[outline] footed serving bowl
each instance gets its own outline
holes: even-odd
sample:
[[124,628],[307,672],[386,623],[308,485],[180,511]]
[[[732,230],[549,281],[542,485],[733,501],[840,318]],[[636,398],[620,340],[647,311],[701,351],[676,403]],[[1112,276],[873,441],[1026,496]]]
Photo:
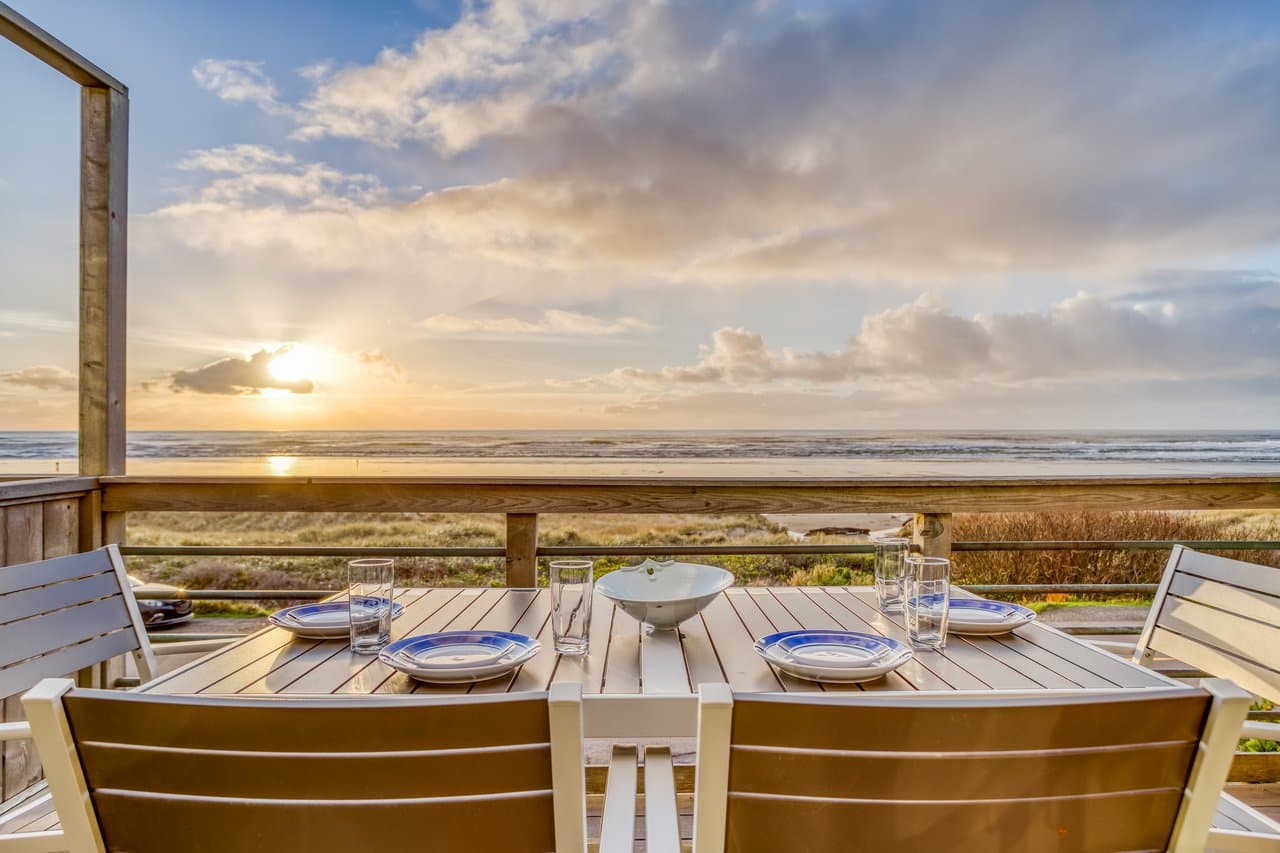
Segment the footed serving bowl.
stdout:
[[619,569],[605,575],[596,582],[596,588],[634,618],[657,629],[671,629],[700,612],[718,595],[733,583],[733,574],[721,568],[705,565],[646,559],[642,564]]

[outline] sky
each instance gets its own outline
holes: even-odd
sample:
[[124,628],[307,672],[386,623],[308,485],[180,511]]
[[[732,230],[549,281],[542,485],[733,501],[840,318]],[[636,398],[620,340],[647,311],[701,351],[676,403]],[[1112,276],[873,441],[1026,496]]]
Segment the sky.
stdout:
[[[336,1],[8,0],[20,11],[130,86],[128,426],[133,429],[585,428],[1260,429],[1280,427],[1280,8],[1273,3],[824,0],[398,0]],[[78,95],[75,85],[15,48],[0,42],[0,108],[12,123],[0,137],[0,430],[75,428]]]

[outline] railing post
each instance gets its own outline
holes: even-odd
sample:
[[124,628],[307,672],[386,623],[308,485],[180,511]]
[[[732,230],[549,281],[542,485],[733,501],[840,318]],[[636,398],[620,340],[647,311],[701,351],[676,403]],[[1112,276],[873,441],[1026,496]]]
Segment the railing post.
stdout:
[[506,518],[506,582],[508,587],[533,587],[537,586],[536,573],[536,556],[538,515],[533,513],[507,513]]
[[913,544],[919,547],[921,553],[926,556],[950,558],[952,541],[952,513],[917,513],[914,520],[913,535]]
[[79,437],[79,472],[87,475],[123,474],[125,469],[125,366],[128,95],[111,88],[86,86],[82,90],[80,209]]

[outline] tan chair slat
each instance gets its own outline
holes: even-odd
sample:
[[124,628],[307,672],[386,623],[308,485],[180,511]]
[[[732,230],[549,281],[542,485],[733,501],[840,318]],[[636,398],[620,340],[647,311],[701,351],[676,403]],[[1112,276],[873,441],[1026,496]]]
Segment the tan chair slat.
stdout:
[[113,657],[137,650],[139,645],[136,633],[129,627],[76,645],[68,646],[38,657],[32,658],[0,670],[0,696],[15,695],[28,689],[42,678],[75,672]]
[[1234,586],[1246,588],[1273,595],[1280,596],[1280,569],[1208,554],[1188,549],[1183,549],[1177,568],[1178,574],[1191,574]]
[[0,667],[6,667],[18,662],[122,628],[132,628],[132,622],[123,598],[117,595],[46,614],[40,618],[0,626]]
[[[1163,630],[1180,635],[1211,650],[1256,661],[1273,649],[1280,650],[1280,629],[1187,600],[1170,598],[1162,609],[1157,625]],[[1204,666],[1201,662],[1177,658],[1188,664],[1201,667],[1207,672],[1218,675],[1218,671],[1211,666]],[[1280,676],[1263,695],[1280,695]],[[1280,663],[1280,654],[1276,654],[1274,663]]]
[[[863,697],[852,693],[844,703],[806,703],[787,696],[739,696],[734,703],[732,743],[810,749],[953,752],[970,748],[990,751],[1157,743],[1198,739],[1207,700],[1203,695],[1175,688],[1132,691],[1132,695],[1110,693],[1103,697],[1082,691],[1050,697],[1002,696],[996,705],[989,696],[931,696],[927,705],[910,695]],[[901,720],[908,711],[913,725],[904,727]]]
[[92,551],[0,568],[0,596],[22,590],[101,573],[114,571],[106,550]]
[[0,637],[4,631],[4,624],[51,612],[120,593],[120,587],[114,571],[16,592],[0,597]]
[[891,800],[986,799],[1069,796],[1074,794],[1123,792],[1159,787],[1183,786],[1198,742],[1194,739],[1176,743],[1124,748],[1102,746],[1083,751],[1006,753],[920,757],[917,753],[818,752],[734,746],[731,751],[730,790],[742,792],[756,791],[801,796]]
[[[93,797],[109,850],[126,850],[132,853],[170,853],[179,848],[186,853],[256,853],[267,850],[343,853],[370,850],[418,850],[436,853],[492,851],[540,853],[555,849],[551,791],[518,796],[488,799],[419,801],[323,802],[196,800],[168,797],[143,797],[122,792],[97,792]],[[358,775],[348,780],[357,790],[365,779]]]
[[1150,647],[1177,660],[1218,677],[1229,679],[1252,693],[1273,699],[1280,696],[1280,673],[1254,660],[1249,652],[1233,654],[1157,626],[1151,636]]
[[971,853],[975,851],[1054,851],[1058,853],[1100,853],[1104,851],[1166,850],[1170,830],[1182,796],[1181,788],[1147,792],[1072,799],[969,802],[896,803],[889,809],[883,801],[774,799],[742,794],[730,794],[727,824],[729,850],[745,853],[799,849],[796,840],[802,837],[804,851],[820,853],[865,849],[885,853],[919,853]]
[[[462,750],[344,754],[261,752],[194,752],[172,749],[139,748],[81,742],[81,762],[90,787],[231,798],[325,799],[465,796],[551,789],[550,743],[522,745],[491,750]],[[368,728],[378,727],[378,720],[366,718]],[[319,749],[328,745],[322,741],[314,745]]]
[[1280,638],[1280,596],[1234,586],[1178,572],[1170,583],[1169,594],[1178,598],[1188,600],[1273,627]]
[[195,703],[168,696],[79,690],[65,698],[65,705],[78,741],[180,747],[191,749],[296,752],[358,752],[362,751],[467,748],[548,742],[548,715],[546,694],[518,694],[507,697],[459,697],[455,699],[425,697],[420,701],[406,701],[400,697],[361,697],[358,702],[339,699],[297,699],[273,709],[272,700],[214,696]]

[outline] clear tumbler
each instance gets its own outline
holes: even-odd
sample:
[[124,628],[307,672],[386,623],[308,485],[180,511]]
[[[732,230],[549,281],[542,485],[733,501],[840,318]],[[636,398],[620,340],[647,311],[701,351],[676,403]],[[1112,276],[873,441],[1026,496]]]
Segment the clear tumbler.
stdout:
[[355,559],[348,563],[348,596],[350,615],[350,638],[352,651],[358,654],[375,654],[390,642],[394,588],[393,559]]
[[902,537],[877,537],[873,542],[875,549],[874,574],[878,606],[881,611],[887,613],[902,613],[904,596],[903,581],[905,571],[904,560],[909,550],[910,540]]
[[909,639],[913,648],[925,650],[940,650],[945,649],[949,614],[950,561],[944,558],[911,555],[906,558],[906,617]]
[[563,560],[550,562],[550,591],[552,598],[552,625],[555,651],[560,654],[571,655],[582,655],[588,651],[593,587],[593,562],[589,560]]

